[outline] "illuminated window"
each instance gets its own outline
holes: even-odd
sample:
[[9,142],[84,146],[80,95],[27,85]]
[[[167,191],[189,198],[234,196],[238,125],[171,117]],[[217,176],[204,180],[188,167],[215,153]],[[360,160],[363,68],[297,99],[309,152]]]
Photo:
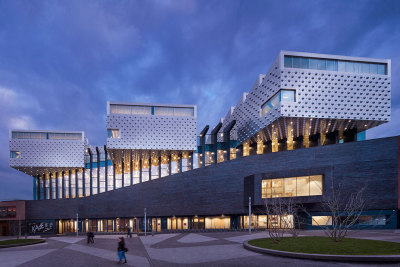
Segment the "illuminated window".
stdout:
[[261,106],[261,116],[262,116],[269,112],[269,111],[280,103],[283,102],[283,103],[288,102],[295,102],[295,90],[280,89],[274,96],[273,96],[266,102]]
[[108,137],[109,138],[120,138],[120,133],[119,129],[107,129]]
[[285,178],[273,179],[268,179],[262,180],[262,198],[292,197],[301,196],[307,196],[322,195],[322,175],[315,175],[311,176],[306,176]]
[[10,151],[10,158],[19,158],[20,156],[20,152],[18,151]]
[[327,226],[332,225],[332,217],[330,216],[312,216],[312,225],[315,226]]

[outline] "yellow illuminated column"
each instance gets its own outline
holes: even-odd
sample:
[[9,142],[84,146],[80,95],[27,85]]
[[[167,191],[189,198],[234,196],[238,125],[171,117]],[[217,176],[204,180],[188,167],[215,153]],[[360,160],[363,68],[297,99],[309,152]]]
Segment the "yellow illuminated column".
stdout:
[[272,125],[273,129],[272,127],[272,152],[277,152],[278,150],[278,143],[276,130],[274,126],[275,125]]
[[249,156],[250,153],[248,152],[250,151],[249,142],[247,141],[243,143],[243,156]]
[[309,121],[306,121],[305,125],[305,129],[303,139],[303,145],[305,148],[309,148],[309,139],[310,129],[310,125]]
[[257,154],[263,154],[263,149],[264,151],[263,147],[264,149],[263,141],[260,137],[257,141]]
[[293,131],[292,124],[291,124],[287,126],[287,150],[293,150]]
[[230,148],[230,160],[235,159],[236,159],[236,148]]
[[224,152],[226,151],[222,150],[218,150],[217,153],[217,163],[223,162],[224,160]]

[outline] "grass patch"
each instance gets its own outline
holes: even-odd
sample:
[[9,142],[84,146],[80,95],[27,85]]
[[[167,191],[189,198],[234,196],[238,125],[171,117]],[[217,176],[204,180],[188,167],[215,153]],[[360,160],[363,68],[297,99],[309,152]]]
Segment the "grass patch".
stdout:
[[6,240],[0,241],[0,246],[17,245],[21,244],[34,243],[41,241],[43,239],[12,239],[10,240]]
[[308,236],[306,237],[299,237],[295,238],[289,237],[284,237],[279,244],[275,244],[270,238],[255,239],[248,242],[250,245],[268,249],[285,251],[302,253],[317,254],[344,255],[400,255],[400,243],[364,239],[346,238],[339,242],[334,242],[327,237],[313,236]]

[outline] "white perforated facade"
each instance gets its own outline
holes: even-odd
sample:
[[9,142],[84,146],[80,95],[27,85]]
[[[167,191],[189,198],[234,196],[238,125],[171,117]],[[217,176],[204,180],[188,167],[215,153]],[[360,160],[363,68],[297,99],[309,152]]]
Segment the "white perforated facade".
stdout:
[[[266,140],[289,138],[317,133],[327,133],[337,130],[341,132],[348,129],[356,129],[361,132],[390,120],[391,84],[391,61],[384,59],[375,59],[295,52],[281,51],[266,74],[260,75],[250,90],[223,120],[223,126],[220,132],[233,120],[237,120],[231,135],[237,134],[239,143],[251,139],[256,140],[260,138]],[[330,70],[320,70],[300,67],[292,68],[285,67],[284,61],[285,55],[298,58],[321,59],[329,61],[352,62],[357,63],[352,71]],[[275,104],[266,114],[261,114],[261,107],[280,90],[295,90],[295,101]],[[363,63],[367,64],[386,66],[385,74],[369,73],[363,73],[356,68]]]
[[[85,140],[83,132],[63,132],[29,131],[15,131],[11,130],[10,135],[9,148],[11,153],[18,153],[18,157],[10,157],[10,166],[31,175],[35,176],[54,171],[58,171],[84,167],[84,140]],[[59,139],[47,139],[49,134],[73,134],[77,136],[77,138],[73,140],[60,139],[63,137],[56,137]],[[35,134],[35,135],[39,134],[39,139],[21,136],[16,137],[14,133]]]
[[[154,104],[130,103],[108,103],[107,124],[107,129],[114,129],[119,130],[119,138],[107,138],[107,149],[132,149],[155,150],[181,150],[194,151],[197,147],[196,141],[197,129],[196,121],[197,113],[196,106],[190,105],[176,105]],[[157,107],[176,108],[184,108],[193,109],[193,116],[174,115],[138,114],[112,114],[110,110],[110,105],[137,106],[143,106],[157,108]]]

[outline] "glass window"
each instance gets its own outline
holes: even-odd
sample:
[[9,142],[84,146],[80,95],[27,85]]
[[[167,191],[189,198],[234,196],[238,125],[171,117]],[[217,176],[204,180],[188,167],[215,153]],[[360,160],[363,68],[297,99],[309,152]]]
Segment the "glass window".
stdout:
[[167,107],[154,107],[154,115],[171,116],[175,115],[174,114],[174,112],[173,108]]
[[119,129],[107,129],[108,137],[109,138],[120,138],[120,134]]
[[361,73],[362,65],[362,63],[356,62],[354,62],[354,72],[357,73]]
[[378,72],[378,64],[370,64],[370,73],[373,74],[377,74]]
[[317,69],[320,70],[325,70],[326,68],[326,60],[324,59],[318,59],[317,65]]
[[111,164],[110,163],[107,167],[108,174],[108,178],[107,183],[108,191],[110,191],[114,189],[114,182],[113,169],[113,165]]
[[283,179],[284,181],[284,197],[292,197],[296,196],[296,179],[295,177],[293,178],[287,178]]
[[337,60],[326,60],[326,70],[333,71],[337,71]]
[[290,56],[284,56],[284,67],[287,68],[292,68],[292,57]]
[[19,158],[20,156],[20,152],[18,151],[10,151],[10,158]]
[[280,91],[281,95],[281,102],[295,102],[295,91],[293,90],[282,90]]
[[378,72],[376,73],[384,75],[386,74],[386,65],[384,64],[378,64]]
[[385,225],[387,224],[387,220],[385,215],[380,215],[376,216],[360,216],[359,219],[359,225]]
[[301,58],[301,64],[300,68],[307,69],[309,68],[309,59],[307,58]]
[[344,61],[338,61],[338,71],[341,72],[346,72],[346,62]]
[[299,57],[293,57],[293,68],[301,68],[301,58]]
[[304,176],[302,177],[297,177],[297,196],[308,196],[309,194],[309,178],[308,176]]
[[98,193],[102,193],[105,192],[106,188],[105,190],[105,167],[100,167],[100,175],[99,179],[100,183],[100,192]]
[[369,73],[369,68],[370,64],[366,63],[361,63],[361,72],[364,73]]
[[318,59],[316,59],[310,58],[309,61],[309,68],[312,69],[318,69]]
[[310,196],[317,195],[322,195],[322,175],[313,175],[315,176],[310,176]]
[[332,217],[330,216],[312,216],[312,225],[315,226],[327,226],[332,225]]
[[271,185],[272,191],[272,197],[274,198],[279,197],[283,197],[283,179],[272,179],[272,187]]
[[354,63],[352,62],[346,62],[346,72],[354,72]]

